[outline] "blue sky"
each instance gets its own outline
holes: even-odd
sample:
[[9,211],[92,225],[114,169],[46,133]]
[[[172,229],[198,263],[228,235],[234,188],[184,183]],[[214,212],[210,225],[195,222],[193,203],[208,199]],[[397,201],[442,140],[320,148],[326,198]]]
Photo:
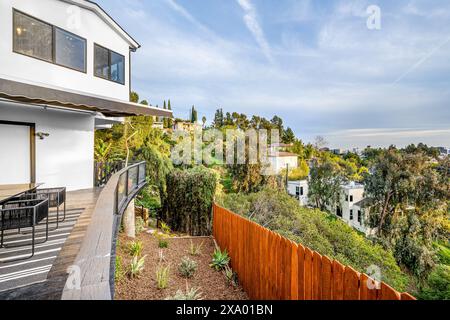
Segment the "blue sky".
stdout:
[[[155,106],[170,97],[177,117],[187,117],[189,108],[193,105],[210,120],[218,106],[226,110],[260,115],[270,118],[276,114],[282,117],[301,139],[311,142],[316,135],[324,135],[332,147],[353,147],[397,145],[422,142],[450,147],[450,0],[399,0],[393,1],[335,0],[98,0],[99,4],[143,45],[133,56],[133,89]],[[368,18],[367,7],[375,4],[381,8],[381,30],[368,30],[366,22]]]

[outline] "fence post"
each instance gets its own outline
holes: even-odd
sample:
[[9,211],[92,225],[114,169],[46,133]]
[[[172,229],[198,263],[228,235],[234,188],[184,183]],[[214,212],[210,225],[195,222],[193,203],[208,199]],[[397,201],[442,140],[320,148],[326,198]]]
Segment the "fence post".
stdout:
[[332,260],[327,257],[328,256],[323,256],[322,259],[322,300],[332,300],[332,276],[333,278],[332,269]]
[[344,298],[344,266],[337,261],[333,261],[333,281],[332,286],[333,300],[343,300]]
[[360,289],[360,274],[350,267],[345,267],[344,276],[344,300],[359,300],[360,298],[359,287]]

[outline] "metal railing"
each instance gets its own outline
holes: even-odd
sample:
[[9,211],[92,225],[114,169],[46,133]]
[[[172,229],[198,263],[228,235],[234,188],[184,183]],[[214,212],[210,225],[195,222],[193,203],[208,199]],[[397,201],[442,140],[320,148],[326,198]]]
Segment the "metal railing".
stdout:
[[95,162],[94,165],[94,187],[102,187],[106,185],[106,184],[113,175],[123,169],[124,169],[125,165],[125,161],[115,161],[111,162]]
[[130,202],[137,194],[147,183],[146,178],[146,161],[137,163],[127,167],[120,174],[116,188],[115,193],[115,213],[119,215],[123,213]]

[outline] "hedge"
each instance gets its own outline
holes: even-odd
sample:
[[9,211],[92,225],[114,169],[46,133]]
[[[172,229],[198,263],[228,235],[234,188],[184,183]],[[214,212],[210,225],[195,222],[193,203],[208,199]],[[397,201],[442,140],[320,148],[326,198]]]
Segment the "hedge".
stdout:
[[212,227],[212,206],[217,184],[217,176],[213,171],[202,166],[187,170],[175,170],[167,175],[167,186],[165,208],[163,215],[163,220],[170,226],[173,231],[186,233],[192,236],[204,236],[211,235]]

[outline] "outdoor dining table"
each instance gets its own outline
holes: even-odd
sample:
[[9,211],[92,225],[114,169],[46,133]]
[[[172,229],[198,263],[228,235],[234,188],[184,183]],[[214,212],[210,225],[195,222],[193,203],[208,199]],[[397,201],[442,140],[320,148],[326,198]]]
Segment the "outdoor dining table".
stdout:
[[30,183],[26,184],[16,184],[4,185],[0,185],[0,205],[15,197],[23,194],[26,193],[34,191],[39,187],[43,185],[42,183]]

